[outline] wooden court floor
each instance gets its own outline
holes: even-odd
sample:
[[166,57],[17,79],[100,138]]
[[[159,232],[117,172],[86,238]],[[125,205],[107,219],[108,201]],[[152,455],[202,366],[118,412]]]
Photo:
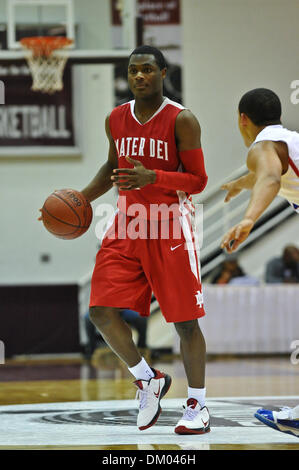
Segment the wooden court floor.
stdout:
[[[183,367],[179,357],[170,355],[161,357],[152,362],[153,366],[170,374],[173,379],[172,385],[162,404],[163,412],[156,425],[139,438],[135,431],[136,409],[134,379],[125,367],[110,351],[104,348],[96,351],[91,361],[86,361],[80,357],[67,358],[63,356],[49,359],[29,357],[12,359],[0,366],[0,411],[9,425],[2,429],[0,420],[0,449],[40,449],[121,450],[140,449],[165,450],[190,448],[206,450],[218,450],[227,449],[244,450],[248,449],[299,450],[298,438],[272,430],[258,422],[253,415],[258,407],[273,405],[273,409],[282,405],[295,406],[299,401],[299,365],[292,365],[289,357],[222,357],[208,358],[206,370],[207,399],[210,406],[212,429],[207,436],[177,441],[172,433],[172,425],[180,415],[180,408],[184,401],[187,387]],[[107,426],[103,432],[99,429],[98,440],[88,440],[86,436],[92,431],[93,439],[98,425],[104,419]],[[58,433],[54,429],[64,430],[64,436],[70,431],[70,442],[53,438]],[[39,434],[28,441],[28,426]],[[250,432],[251,438],[242,442],[242,431],[247,437]],[[48,436],[43,439],[43,428]],[[80,438],[81,429],[85,439]],[[12,434],[9,438],[10,425]]]

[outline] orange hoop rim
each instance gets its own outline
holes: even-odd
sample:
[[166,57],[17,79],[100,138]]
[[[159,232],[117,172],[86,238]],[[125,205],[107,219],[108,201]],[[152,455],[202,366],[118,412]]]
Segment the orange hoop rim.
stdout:
[[53,51],[66,47],[73,44],[73,40],[66,37],[58,36],[38,36],[34,37],[26,37],[21,39],[20,42],[22,46],[32,51],[35,56],[45,56],[47,57],[51,55]]

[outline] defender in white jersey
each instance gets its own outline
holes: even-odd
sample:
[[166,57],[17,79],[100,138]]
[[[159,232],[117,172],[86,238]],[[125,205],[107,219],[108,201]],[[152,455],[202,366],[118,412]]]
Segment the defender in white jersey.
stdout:
[[230,229],[223,238],[221,247],[226,249],[229,253],[236,250],[241,243],[245,241],[256,222],[277,195],[281,196],[288,200],[294,209],[299,213],[299,133],[284,128],[281,123],[281,104],[277,95],[271,90],[261,88],[248,91],[241,99],[239,105],[239,128],[245,144],[249,149],[247,157],[247,165],[249,172],[244,176],[222,186],[222,189],[227,190],[225,202],[238,195],[244,188],[252,191],[251,198],[242,221]]
[[[247,238],[255,223],[277,195],[284,197],[299,214],[299,133],[284,128],[281,124],[281,104],[277,95],[271,90],[261,88],[248,91],[241,99],[239,105],[239,128],[245,144],[249,149],[247,160],[248,174],[221,187],[227,191],[225,202],[238,195],[244,188],[252,191],[251,199],[241,222],[230,229],[223,238],[221,247],[231,253]],[[264,409],[260,409],[255,413],[255,417],[267,425],[277,430],[299,437],[299,405],[292,409],[284,409],[278,412]]]

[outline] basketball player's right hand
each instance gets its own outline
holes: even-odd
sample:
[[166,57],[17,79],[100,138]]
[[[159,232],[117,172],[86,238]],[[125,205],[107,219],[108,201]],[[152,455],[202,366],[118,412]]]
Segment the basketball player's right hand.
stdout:
[[253,219],[248,218],[244,218],[241,222],[230,229],[224,236],[221,243],[221,248],[224,249],[229,253],[235,251],[239,246],[242,243],[246,240],[252,229],[254,225]]
[[222,185],[221,188],[222,190],[226,190],[228,191],[224,200],[224,202],[229,202],[232,198],[237,196],[242,190],[243,189],[238,186],[237,187],[236,181],[233,181]]

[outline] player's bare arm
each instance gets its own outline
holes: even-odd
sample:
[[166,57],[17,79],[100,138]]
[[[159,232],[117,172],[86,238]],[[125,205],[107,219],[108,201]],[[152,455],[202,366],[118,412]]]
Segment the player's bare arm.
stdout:
[[227,193],[225,197],[224,202],[229,202],[232,198],[237,196],[241,191],[245,189],[250,191],[253,187],[256,181],[256,176],[254,172],[250,172],[245,175],[237,179],[230,182],[226,183],[221,186],[221,189],[227,191]]
[[109,115],[108,115],[105,122],[105,128],[107,137],[109,141],[109,145],[108,158],[104,165],[100,169],[96,175],[93,179],[81,192],[90,202],[96,199],[101,196],[105,193],[112,187],[112,183],[111,178],[113,171],[118,166],[117,151],[114,141],[111,135],[109,124]]
[[265,141],[255,144],[255,145],[248,154],[247,163],[248,168],[256,174],[256,181],[252,191],[250,202],[244,217],[252,219],[254,224],[274,199],[279,192],[281,181],[281,177],[283,173],[283,166],[280,158],[278,154],[274,143]]
[[279,192],[281,181],[281,176],[283,173],[283,165],[274,143],[265,141],[256,144],[250,151],[248,155],[247,162],[248,169],[255,174],[256,181],[253,187],[250,201],[242,221],[230,229],[225,235],[222,240],[221,247],[226,249],[229,253],[236,250],[246,239],[251,231],[255,223],[262,214],[274,199]]
[[200,125],[197,119],[192,112],[186,109],[180,112],[177,117],[176,122],[175,131],[177,143],[178,150],[182,152],[183,151],[197,149],[201,148],[201,130]]

